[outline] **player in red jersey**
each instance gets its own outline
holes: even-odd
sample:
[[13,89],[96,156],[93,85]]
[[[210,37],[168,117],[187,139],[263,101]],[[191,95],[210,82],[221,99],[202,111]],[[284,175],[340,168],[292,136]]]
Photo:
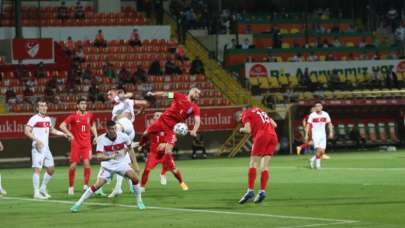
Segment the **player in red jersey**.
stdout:
[[246,107],[241,116],[241,120],[244,126],[240,130],[241,133],[251,134],[253,139],[253,144],[250,159],[248,178],[248,189],[239,202],[242,205],[254,197],[254,185],[256,177],[256,169],[260,163],[261,179],[260,191],[254,201],[256,203],[262,202],[265,198],[265,191],[269,177],[268,166],[269,162],[275,151],[278,144],[278,138],[274,128],[278,126],[277,125],[274,120],[267,115],[268,114],[259,108],[253,107]]
[[182,180],[181,174],[179,170],[175,168],[173,161],[173,148],[176,141],[176,137],[173,128],[177,123],[181,122],[185,122],[186,119],[192,115],[194,116],[194,128],[190,131],[190,135],[196,137],[199,128],[201,123],[200,114],[200,108],[195,102],[199,99],[201,91],[197,88],[191,88],[187,96],[177,92],[148,92],[147,96],[154,96],[167,97],[173,99],[170,107],[166,109],[159,119],[156,121],[148,128],[147,133],[149,135],[159,134],[163,134],[163,138],[161,139],[164,144],[164,149],[165,153],[162,161],[167,165],[169,170],[170,170],[174,173],[181,183],[182,190],[188,190],[187,186]]
[[[82,158],[84,167],[83,171],[84,179],[84,185],[83,190],[86,190],[88,187],[89,179],[91,175],[91,171],[90,162],[92,155],[91,133],[94,135],[93,144],[96,144],[97,140],[97,130],[96,125],[93,118],[93,114],[87,111],[87,99],[82,98],[77,101],[77,111],[69,115],[60,125],[60,129],[72,138],[71,144],[70,159],[70,165],[68,171],[69,183],[68,194],[73,196],[74,192],[74,183],[76,168]],[[71,130],[66,127],[70,124]]]
[[[7,194],[6,190],[2,187],[1,180],[1,174],[0,176],[0,196],[5,195]],[[0,151],[3,151],[4,149],[4,147],[1,141],[0,142]]]
[[[310,148],[313,144],[312,139],[311,138],[308,142],[305,142],[301,145],[297,146],[296,151],[297,149],[297,154],[300,155],[302,150],[305,149]],[[302,123],[302,125],[304,129],[305,130],[307,126],[309,115],[314,112],[315,112],[315,107],[311,107],[310,112],[311,113],[307,115],[303,118]]]

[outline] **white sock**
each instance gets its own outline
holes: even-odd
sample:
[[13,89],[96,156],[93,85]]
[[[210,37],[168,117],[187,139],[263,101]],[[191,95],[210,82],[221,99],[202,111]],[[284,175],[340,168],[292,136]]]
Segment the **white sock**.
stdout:
[[92,189],[91,188],[90,186],[82,195],[80,199],[76,202],[77,203],[75,204],[80,206],[86,199],[90,198],[93,193]]
[[33,184],[34,192],[35,194],[39,194],[39,190],[40,178],[39,174],[35,173],[33,173]]
[[137,201],[142,201],[141,194],[140,184],[138,183],[137,185],[133,185],[134,189],[134,193]]
[[116,184],[114,190],[121,190],[122,188],[122,184],[124,177],[120,175],[116,175]]
[[313,162],[314,162],[316,158],[316,156],[314,156],[310,159],[312,163]]
[[2,189],[1,174],[0,176],[0,189]]
[[131,186],[132,186],[132,182],[129,178],[128,180],[128,185]]
[[43,178],[41,188],[41,190],[45,190],[47,189],[47,185],[52,178],[51,174],[50,176],[47,172],[45,172]]
[[322,168],[321,167],[321,159],[316,159],[315,163],[315,167],[318,169]]

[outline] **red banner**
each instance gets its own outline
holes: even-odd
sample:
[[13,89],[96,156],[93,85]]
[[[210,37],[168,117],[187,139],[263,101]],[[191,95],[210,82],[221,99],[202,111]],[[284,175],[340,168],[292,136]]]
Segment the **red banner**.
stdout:
[[[201,120],[202,122],[200,130],[205,131],[226,130],[233,129],[236,125],[236,112],[242,109],[239,107],[225,107],[223,108],[202,108],[201,113]],[[0,138],[22,138],[26,137],[24,134],[24,127],[25,125],[33,114],[19,114],[17,115],[0,115]],[[150,122],[154,111],[150,110],[142,115],[137,116],[134,125],[137,133],[143,132]],[[93,112],[99,133],[104,132],[104,129],[106,121],[111,119],[111,112]],[[58,113],[52,114],[48,114],[51,118],[54,126],[58,129],[60,123],[71,113]],[[192,127],[192,118],[188,118],[187,124]]]
[[54,61],[54,47],[52,39],[48,38],[41,39],[12,39],[12,60],[37,60],[49,62],[50,61]]

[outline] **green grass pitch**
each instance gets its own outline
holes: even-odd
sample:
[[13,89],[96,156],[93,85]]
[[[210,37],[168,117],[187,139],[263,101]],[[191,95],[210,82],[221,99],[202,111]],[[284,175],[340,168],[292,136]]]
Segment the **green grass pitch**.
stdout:
[[[331,154],[332,159],[322,161],[322,170],[307,169],[309,156],[275,156],[271,162],[269,186],[265,202],[257,205],[251,202],[240,206],[238,201],[246,189],[248,158],[220,159],[178,161],[177,165],[183,173],[184,179],[191,189],[187,192],[183,192],[175,179],[168,172],[168,186],[160,186],[158,168],[151,173],[147,189],[143,196],[146,210],[141,211],[136,208],[133,195],[126,193],[114,199],[94,197],[85,202],[79,214],[72,214],[69,210],[73,202],[79,198],[82,185],[82,173],[80,168],[76,175],[76,194],[72,197],[67,196],[67,167],[58,167],[55,175],[48,188],[52,198],[46,201],[32,200],[32,169],[0,169],[3,185],[8,192],[7,196],[0,198],[0,227],[8,228],[15,227],[171,227],[267,227],[405,227],[405,151],[395,152],[364,152]],[[93,165],[93,182],[99,166]],[[110,192],[113,184],[104,187],[104,192]],[[255,180],[258,188],[260,176]],[[124,188],[127,193],[127,186],[124,182]]]

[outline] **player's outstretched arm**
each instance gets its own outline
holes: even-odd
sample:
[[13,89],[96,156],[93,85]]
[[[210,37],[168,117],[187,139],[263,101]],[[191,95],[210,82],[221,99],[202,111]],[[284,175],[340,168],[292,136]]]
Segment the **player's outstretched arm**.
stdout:
[[200,116],[195,116],[194,119],[194,126],[192,130],[190,131],[190,135],[194,137],[197,137],[197,132],[199,129],[201,124],[201,120]]
[[64,132],[66,134],[73,140],[74,138],[73,134],[68,130],[67,125],[65,122],[62,122],[59,126],[59,127],[63,133]]
[[305,135],[304,139],[306,143],[309,141],[309,134],[310,128],[310,124],[307,123],[306,127],[305,128]]
[[174,97],[173,92],[167,92],[161,91],[151,92],[151,91],[146,94],[148,96],[161,97],[165,97],[172,98]]
[[272,118],[270,118],[270,122],[273,127],[276,128],[277,128],[278,125],[277,124]]
[[330,121],[328,124],[329,136],[329,137],[331,140],[334,136],[334,127],[332,123]]
[[240,132],[243,133],[250,134],[251,132],[251,127],[250,122],[246,122],[244,125],[244,127],[240,128]]
[[101,162],[102,161],[108,161],[114,159],[115,156],[113,155],[109,156],[105,155],[101,152],[97,152],[96,156],[97,160]]
[[66,134],[63,132],[58,130],[53,127],[50,128],[50,133],[55,135],[64,137],[70,140],[72,138],[67,134]]

